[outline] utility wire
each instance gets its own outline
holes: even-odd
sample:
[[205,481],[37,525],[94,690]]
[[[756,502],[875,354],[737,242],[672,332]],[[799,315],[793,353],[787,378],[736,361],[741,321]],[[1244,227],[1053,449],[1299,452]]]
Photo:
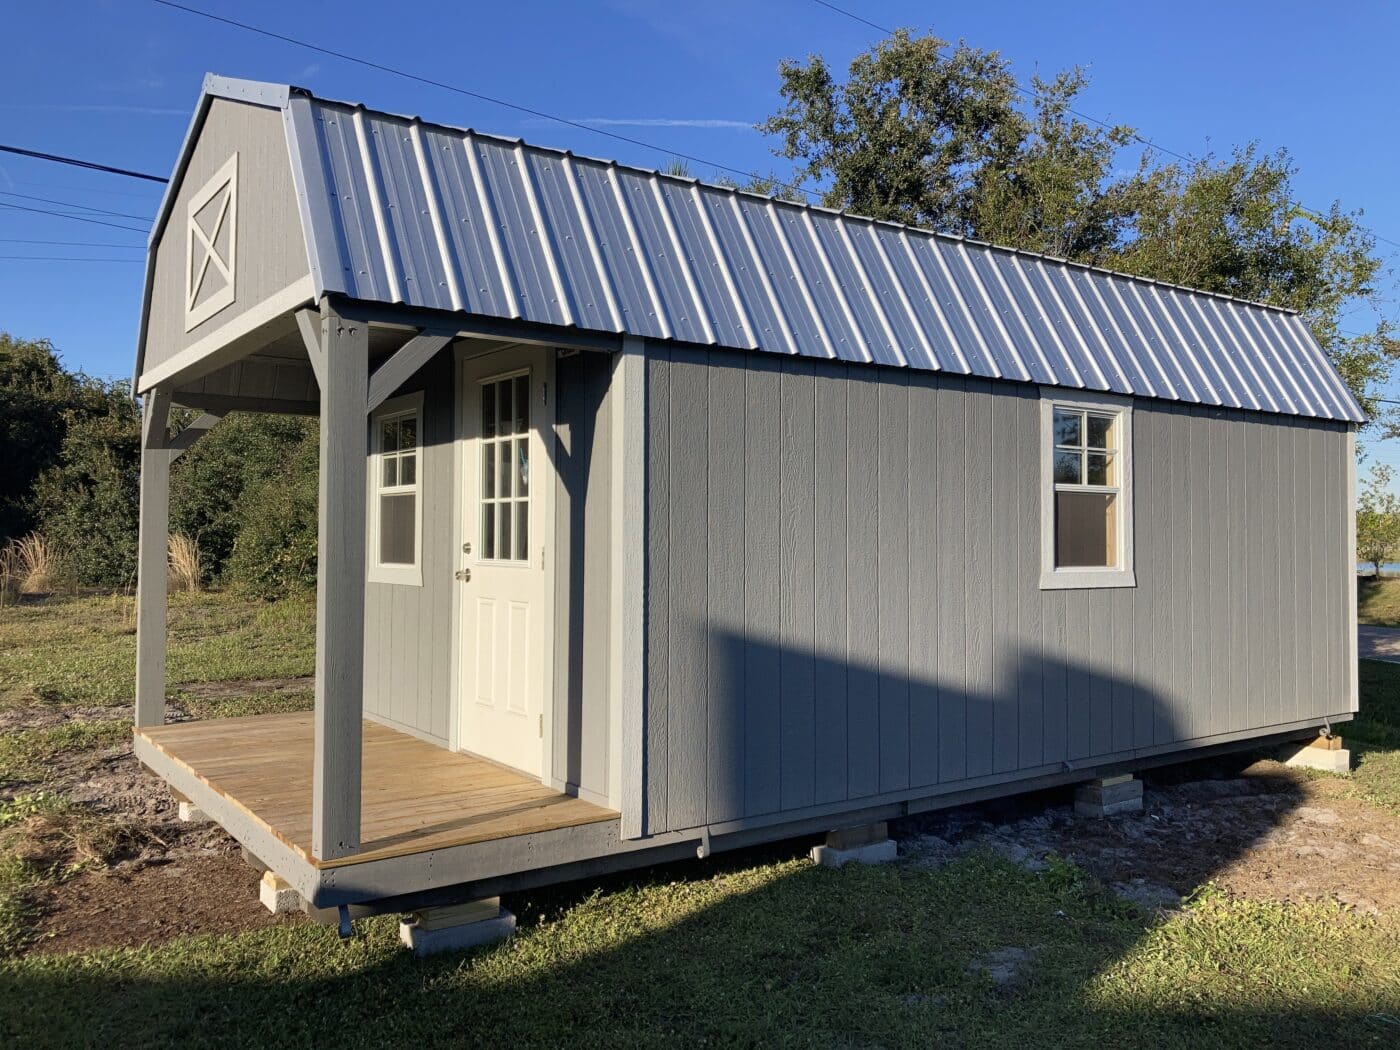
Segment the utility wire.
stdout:
[[39,239],[13,238],[0,238],[0,243],[23,244],[54,246],[68,246],[118,248],[146,251],[145,246],[138,244],[126,244],[111,242],[91,242]]
[[170,181],[164,177],[65,156],[41,152],[4,144],[0,144],[0,151],[22,156],[70,165],[86,169],[150,181],[163,184]]
[[0,256],[0,260],[17,260],[38,261],[112,263],[118,262],[129,263],[142,263],[146,260],[135,258],[94,257],[43,256],[33,255],[13,255],[5,254]]
[[86,216],[21,205],[0,202],[0,208],[4,208],[39,214],[54,216],[132,232],[143,233],[148,231],[139,227],[132,227],[127,225],[109,222]]
[[8,191],[0,191],[0,195],[67,207],[77,208],[87,212],[113,217],[128,218],[148,222],[153,221],[150,216],[119,212],[85,205],[79,203]]
[[[811,0],[817,5],[874,29],[886,35],[892,35],[894,30],[878,24],[863,16],[825,0]],[[1197,158],[1165,147],[1133,131],[1134,140],[1147,147],[1188,163],[1195,163]],[[1116,125],[1073,109],[1067,110],[1075,116],[1104,128],[1112,128]],[[1358,223],[1359,227],[1371,235],[1374,239],[1400,248],[1400,241],[1386,237]],[[1322,210],[1309,208],[1300,202],[1294,201],[1295,206],[1310,214],[1314,219],[1327,213]],[[1016,83],[1015,89],[1027,97],[1036,98],[1037,93]],[[939,51],[941,55],[946,48]]]
[[[751,179],[764,178],[757,173],[665,147],[633,137],[604,129],[463,87],[437,80],[351,54],[324,47],[310,42],[169,0],[152,0],[156,4],[345,61],[539,118],[551,121],[581,130]],[[809,190],[799,183],[779,183],[783,188],[797,190],[811,199],[821,196],[818,192]]]

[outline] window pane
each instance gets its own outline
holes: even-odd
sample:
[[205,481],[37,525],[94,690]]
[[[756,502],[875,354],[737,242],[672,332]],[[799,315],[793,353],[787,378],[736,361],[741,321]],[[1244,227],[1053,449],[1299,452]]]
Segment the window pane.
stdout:
[[1082,413],[1063,409],[1054,409],[1054,428],[1055,444],[1061,445],[1079,446],[1083,444],[1082,437]]
[[1055,451],[1054,456],[1054,483],[1059,484],[1081,484],[1081,454],[1077,452]]
[[1093,485],[1116,485],[1114,463],[1114,458],[1112,454],[1091,452],[1087,454],[1087,483]]
[[499,497],[506,498],[512,495],[512,478],[514,471],[511,460],[512,454],[512,441],[504,440],[497,445],[499,459],[498,478],[500,487],[498,493]]
[[417,421],[415,417],[406,417],[398,421],[399,431],[399,438],[398,449],[413,449],[417,447]]
[[493,444],[482,444],[482,465],[481,496],[485,499],[493,498],[495,494],[495,453]]
[[400,477],[399,484],[404,485],[416,485],[416,453],[408,453],[400,456]]
[[529,559],[528,548],[528,518],[529,506],[528,502],[521,501],[514,504],[515,514],[515,530],[516,546],[515,559],[524,561]]
[[512,547],[511,543],[512,535],[511,525],[512,523],[511,506],[510,502],[499,505],[498,522],[500,532],[498,549],[500,558],[507,559],[511,557]]
[[513,412],[512,407],[512,384],[507,380],[493,384],[497,390],[499,397],[499,434],[504,435],[512,433]]
[[495,504],[483,504],[481,549],[483,558],[488,559],[494,558],[496,549],[495,542],[496,533],[495,524]]
[[487,384],[482,386],[482,399],[481,416],[482,436],[489,439],[496,436],[495,398],[495,388],[493,384]]
[[387,420],[381,423],[381,442],[380,451],[391,452],[398,448],[398,420]]
[[395,487],[398,483],[397,467],[398,463],[397,457],[391,456],[383,457],[382,464],[382,487]]
[[520,437],[515,440],[515,466],[516,470],[515,495],[524,496],[528,495],[528,476],[529,472],[528,453],[528,437]]
[[529,428],[529,393],[528,389],[529,379],[528,375],[523,375],[515,378],[515,433],[523,433]]
[[1117,563],[1117,528],[1116,493],[1056,492],[1055,497],[1055,546],[1057,567],[1114,567]]
[[415,561],[415,525],[416,495],[404,494],[384,495],[380,497],[380,544],[379,559],[381,564],[401,564],[412,565]]
[[1115,416],[1090,414],[1087,418],[1087,443],[1090,448],[1103,449],[1113,449],[1115,437],[1114,430]]

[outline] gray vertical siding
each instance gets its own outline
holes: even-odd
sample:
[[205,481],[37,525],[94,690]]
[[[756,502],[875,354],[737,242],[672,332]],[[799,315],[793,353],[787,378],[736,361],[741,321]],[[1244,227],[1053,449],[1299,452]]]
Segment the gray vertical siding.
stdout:
[[453,356],[450,346],[435,356],[398,394],[423,390],[422,511],[422,586],[368,582],[365,590],[365,711],[369,717],[445,746],[450,743],[452,702],[450,688],[452,601],[456,563],[452,522],[457,509],[453,446],[455,439],[455,377]]
[[551,777],[595,801],[607,799],[610,755],[609,713],[610,691],[609,675],[611,544],[611,356],[598,353],[578,353],[559,359],[556,366],[555,517],[555,662],[552,764]]
[[1039,393],[1033,386],[759,354],[650,345],[648,349],[646,828],[651,833],[878,798],[930,795],[978,782],[1035,775],[1157,748],[1342,713],[1350,708],[1346,650],[1346,429],[1344,425],[1139,399],[1134,410],[1136,589],[1040,591]]

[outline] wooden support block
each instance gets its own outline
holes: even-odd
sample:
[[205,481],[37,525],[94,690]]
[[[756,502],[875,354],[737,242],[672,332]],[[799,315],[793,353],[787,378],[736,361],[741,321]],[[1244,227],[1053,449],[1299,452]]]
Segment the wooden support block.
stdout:
[[455,905],[418,910],[412,913],[414,923],[420,930],[433,930],[497,918],[501,914],[500,897],[493,897]]
[[1310,742],[1307,746],[1323,750],[1332,751],[1344,749],[1343,738],[1337,735],[1326,736],[1320,735]]

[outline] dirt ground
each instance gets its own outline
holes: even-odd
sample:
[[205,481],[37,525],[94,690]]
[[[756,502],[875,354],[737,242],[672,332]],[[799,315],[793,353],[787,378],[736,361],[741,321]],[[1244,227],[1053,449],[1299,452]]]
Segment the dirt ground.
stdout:
[[[1071,860],[1122,894],[1149,908],[1175,908],[1182,896],[1209,879],[1237,895],[1284,900],[1331,897],[1365,913],[1400,907],[1400,819],[1345,796],[1345,781],[1307,775],[1275,762],[1236,757],[1167,767],[1146,773],[1145,812],[1097,820],[1074,815],[1069,789],[927,814],[897,822],[894,830],[907,863],[938,865],[974,849],[992,849],[1032,869],[1043,868],[1052,854]],[[180,823],[175,800],[163,783],[142,768],[125,744],[61,759],[45,778],[45,786],[132,828],[131,844],[105,869],[92,869],[45,889],[40,900],[39,937],[28,950],[43,953],[160,943],[190,933],[230,933],[303,918],[273,918],[257,902],[258,873],[241,861],[237,844],[213,825]],[[63,713],[34,709],[6,714],[7,729],[40,727],[68,718],[130,717],[115,708]]]
[[1233,895],[1282,901],[1330,898],[1370,915],[1400,907],[1400,819],[1345,796],[1347,784],[1339,778],[1316,777],[1273,761],[1244,756],[1165,767],[1145,772],[1144,813],[1097,820],[1074,814],[1068,792],[1051,792],[924,815],[904,821],[901,853],[914,863],[939,864],[973,849],[988,848],[1033,869],[1044,866],[1052,853],[1079,865],[1120,893],[1150,909],[1175,907],[1183,896],[1209,879]]
[[[118,746],[61,758],[47,771],[43,787],[130,829],[129,842],[106,867],[91,867],[72,877],[44,887],[36,900],[39,914],[36,938],[27,950],[32,953],[55,953],[103,947],[153,945],[187,934],[240,932],[280,922],[303,921],[298,917],[274,917],[258,903],[258,872],[243,862],[237,843],[214,824],[180,822],[177,803],[163,782],[143,768],[125,742]],[[4,713],[5,729],[45,728],[73,718],[89,721],[114,718],[130,721],[131,709],[51,710],[36,708]]]

